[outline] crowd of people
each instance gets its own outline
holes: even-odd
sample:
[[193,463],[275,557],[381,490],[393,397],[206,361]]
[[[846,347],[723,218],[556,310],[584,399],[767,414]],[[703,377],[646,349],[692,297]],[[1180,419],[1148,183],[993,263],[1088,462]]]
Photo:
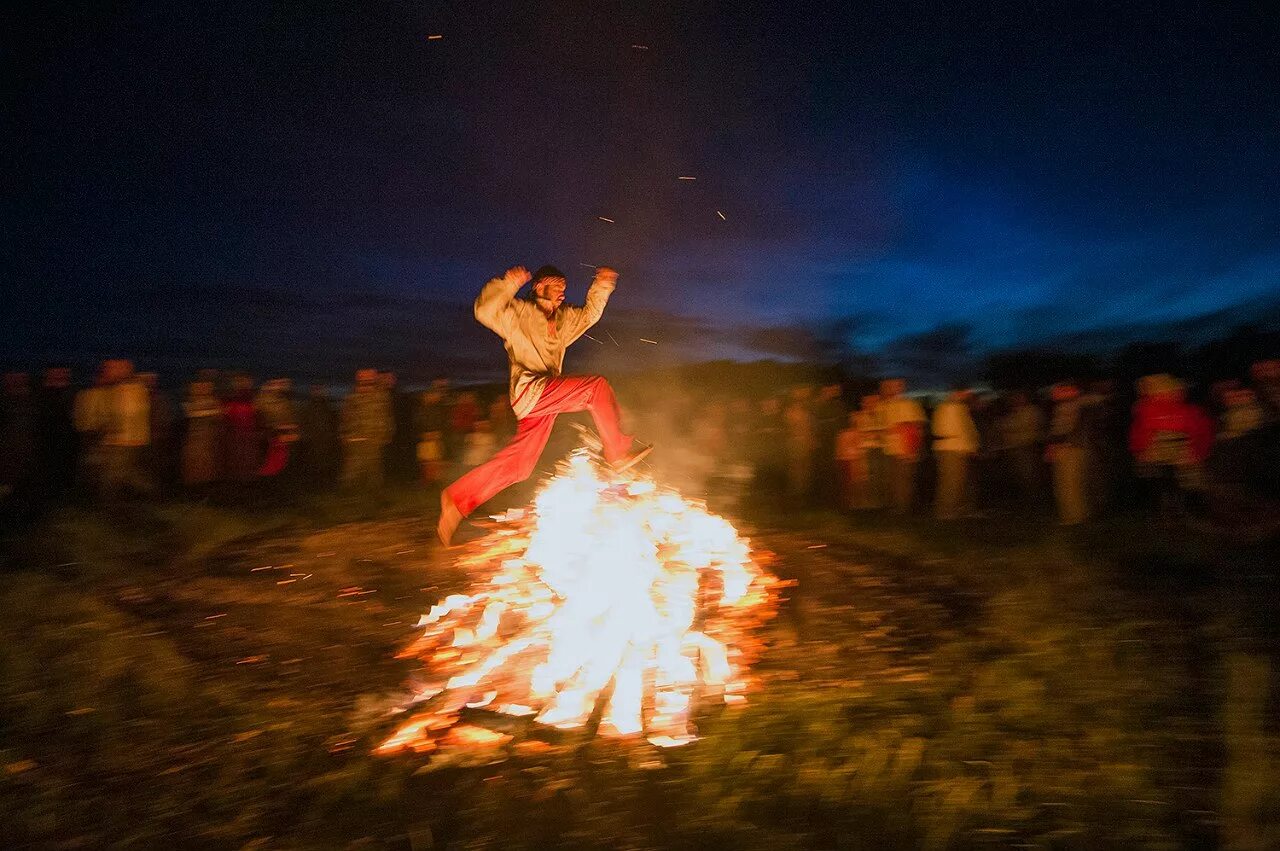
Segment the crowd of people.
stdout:
[[336,401],[321,384],[297,395],[289,378],[273,378],[256,385],[247,374],[202,371],[176,401],[160,389],[154,373],[136,372],[130,360],[112,359],[103,363],[89,386],[76,390],[68,367],[48,368],[35,388],[28,373],[7,372],[0,407],[0,497],[19,499],[73,496],[99,501],[180,493],[202,494],[219,487],[292,485],[316,490],[338,485],[349,489],[378,490],[387,479],[438,484],[453,464],[473,465],[488,457],[505,435],[514,431],[515,421],[504,396],[482,407],[475,391],[450,392],[447,381],[438,380],[423,393],[400,392],[394,372],[358,369],[351,392]]
[[[848,399],[841,384],[797,388],[761,399],[676,403],[687,408],[671,435],[688,434],[696,454],[708,460],[702,471],[709,481],[727,475],[751,483],[750,493],[784,507],[837,506],[848,511],[884,510],[901,515],[928,511],[942,521],[981,516],[989,512],[1053,512],[1062,525],[1076,526],[1113,507],[1150,505],[1164,512],[1178,512],[1203,501],[1210,482],[1242,492],[1263,494],[1280,484],[1280,360],[1255,363],[1249,381],[1220,381],[1205,390],[1205,405],[1190,401],[1186,384],[1169,374],[1153,374],[1138,380],[1133,397],[1125,397],[1111,381],[1061,382],[1043,389],[997,393],[958,388],[944,394],[909,395],[902,379],[883,380],[875,392]],[[650,425],[648,433],[662,434],[661,428]]]
[[[877,392],[851,398],[843,385],[799,386],[759,398],[668,394],[668,404],[630,408],[647,433],[672,435],[660,445],[660,455],[699,459],[707,489],[727,479],[754,483],[750,490],[785,507],[837,506],[848,511],[886,510],[897,514],[930,511],[942,521],[977,516],[991,510],[1050,510],[1066,525],[1077,525],[1121,501],[1146,498],[1165,509],[1197,498],[1209,478],[1243,483],[1275,458],[1280,427],[1280,360],[1255,363],[1248,381],[1222,381],[1204,390],[1204,405],[1188,401],[1188,387],[1168,374],[1140,379],[1133,403],[1105,381],[999,394],[957,388],[941,397],[909,395],[902,379],[881,381]],[[73,496],[99,501],[282,483],[314,489],[378,490],[389,480],[441,488],[459,472],[486,461],[515,431],[516,421],[504,392],[488,395],[438,379],[422,392],[403,392],[391,371],[357,370],[351,392],[336,400],[319,384],[297,394],[287,377],[255,382],[241,373],[200,372],[179,401],[164,394],[154,373],[138,373],[127,359],[103,362],[91,385],[77,390],[67,367],[47,368],[37,388],[25,372],[7,373],[0,402],[0,495],[10,500]]]

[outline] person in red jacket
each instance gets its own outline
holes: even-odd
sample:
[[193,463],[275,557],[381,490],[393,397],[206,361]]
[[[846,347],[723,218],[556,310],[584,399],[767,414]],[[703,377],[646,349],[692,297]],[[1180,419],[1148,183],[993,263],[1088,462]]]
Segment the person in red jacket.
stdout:
[[1139,383],[1141,397],[1134,406],[1128,444],[1137,464],[1139,475],[1156,481],[1163,505],[1180,490],[1199,490],[1203,488],[1203,466],[1211,451],[1214,435],[1213,422],[1201,408],[1186,401],[1184,385],[1177,379],[1164,374],[1143,377]]
[[481,418],[481,411],[474,392],[465,391],[458,394],[457,398],[449,412],[449,426],[453,437],[452,454],[452,460],[460,461],[467,436],[474,430],[476,422]]
[[223,404],[223,415],[226,426],[226,471],[229,478],[237,482],[247,482],[255,479],[261,463],[257,414],[253,402],[253,381],[247,375],[235,375],[232,380],[232,396]]

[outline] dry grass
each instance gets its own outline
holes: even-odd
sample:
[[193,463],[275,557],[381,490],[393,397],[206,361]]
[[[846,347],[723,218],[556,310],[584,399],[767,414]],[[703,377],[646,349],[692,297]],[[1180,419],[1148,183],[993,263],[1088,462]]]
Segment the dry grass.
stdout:
[[[14,568],[0,580],[0,804],[6,836],[18,845],[267,847],[740,848],[1176,848],[1277,840],[1276,698],[1268,693],[1275,636],[1257,589],[1268,587],[1267,553],[1241,556],[1234,575],[1194,540],[1151,544],[1140,524],[1072,538],[1046,528],[849,522],[829,515],[756,518],[755,540],[780,554],[778,568],[801,582],[769,633],[772,649],[759,668],[764,687],[746,708],[703,718],[699,743],[656,755],[646,747],[543,737],[521,728],[509,749],[452,764],[368,755],[411,668],[391,659],[414,619],[435,599],[465,584],[431,546],[422,496],[386,506],[320,501],[263,514],[181,504],[106,514],[67,511],[14,545]],[[375,594],[338,596],[355,585]]]

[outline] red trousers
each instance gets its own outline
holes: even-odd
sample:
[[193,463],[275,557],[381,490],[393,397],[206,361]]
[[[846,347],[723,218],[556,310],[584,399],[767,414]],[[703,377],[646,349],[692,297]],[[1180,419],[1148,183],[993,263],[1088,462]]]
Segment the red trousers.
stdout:
[[624,457],[630,449],[633,438],[621,430],[620,413],[616,398],[607,380],[599,376],[570,376],[550,379],[534,408],[518,422],[515,436],[488,461],[470,470],[446,489],[445,493],[463,517],[507,487],[528,478],[532,473],[547,442],[558,414],[589,410],[602,443],[605,460],[612,462]]

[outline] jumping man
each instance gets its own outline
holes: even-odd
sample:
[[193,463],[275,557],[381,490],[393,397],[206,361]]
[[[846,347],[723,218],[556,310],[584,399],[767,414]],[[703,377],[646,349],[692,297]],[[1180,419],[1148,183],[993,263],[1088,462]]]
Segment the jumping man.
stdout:
[[[607,380],[600,376],[561,376],[565,350],[599,320],[618,279],[615,270],[599,267],[582,307],[564,304],[566,278],[556,267],[543,266],[532,277],[524,266],[516,266],[486,284],[474,304],[475,319],[503,338],[510,365],[509,399],[518,422],[516,435],[487,462],[469,471],[442,492],[438,536],[447,547],[460,521],[477,507],[507,487],[529,478],[548,440],[558,414],[589,410],[602,443],[605,460],[618,470],[629,469],[653,449],[643,444],[633,449],[633,438],[622,431],[617,400]],[[517,293],[532,279],[532,298],[516,298]]]

